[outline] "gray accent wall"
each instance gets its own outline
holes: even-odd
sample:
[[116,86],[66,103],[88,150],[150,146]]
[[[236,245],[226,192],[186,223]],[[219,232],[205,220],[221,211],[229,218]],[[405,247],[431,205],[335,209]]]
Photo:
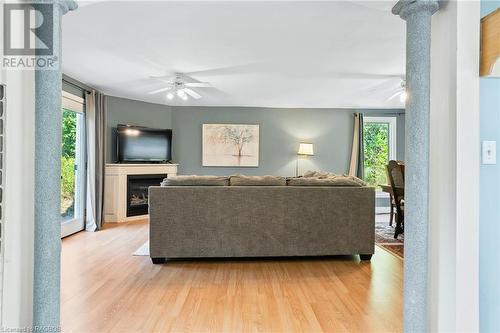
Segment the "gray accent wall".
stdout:
[[[126,124],[159,128],[171,128],[173,132],[173,162],[179,163],[179,174],[229,175],[238,173],[250,175],[259,175],[270,174],[288,176],[295,176],[296,156],[299,142],[314,142],[315,156],[299,160],[299,170],[301,174],[307,170],[321,170],[339,173],[347,173],[349,165],[352,141],[353,121],[353,114],[358,111],[371,116],[397,116],[397,156],[398,160],[404,160],[404,131],[405,121],[404,110],[340,109],[296,109],[240,107],[194,107],[188,106],[174,107],[108,96],[107,101],[108,112],[107,117],[107,163],[112,163],[115,155],[115,144],[111,130],[118,124]],[[260,146],[259,167],[253,168],[202,167],[202,127],[204,123],[260,124]]]
[[[396,115],[398,119],[398,159],[404,160],[404,110],[307,109],[261,108],[233,107],[172,107],[172,123],[174,136],[173,143],[173,157],[175,162],[179,164],[179,174],[200,174],[223,175],[239,173],[251,175],[259,175],[270,174],[288,176],[295,176],[296,156],[299,142],[314,142],[315,156],[300,160],[299,164],[301,173],[307,170],[321,170],[339,173],[348,173],[352,142],[353,120],[353,112],[361,112],[367,115]],[[244,123],[260,125],[260,147],[259,168],[202,167],[201,163],[202,149],[202,123]]]
[[119,124],[125,124],[158,128],[172,128],[172,111],[170,106],[149,103],[117,97],[107,96],[107,108],[106,131],[106,163],[113,163],[116,152],[116,144],[112,134],[112,129]]

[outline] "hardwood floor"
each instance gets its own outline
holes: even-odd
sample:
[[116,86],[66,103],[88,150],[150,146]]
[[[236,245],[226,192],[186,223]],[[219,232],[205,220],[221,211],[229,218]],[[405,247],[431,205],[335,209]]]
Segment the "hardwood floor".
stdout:
[[131,256],[148,239],[148,225],[146,221],[108,226],[98,233],[82,232],[64,239],[62,245],[61,325],[64,332],[402,332],[402,260],[378,247],[371,262],[359,262],[358,258],[348,256],[314,259],[248,260],[226,261],[176,261],[161,265],[153,265],[148,257]]

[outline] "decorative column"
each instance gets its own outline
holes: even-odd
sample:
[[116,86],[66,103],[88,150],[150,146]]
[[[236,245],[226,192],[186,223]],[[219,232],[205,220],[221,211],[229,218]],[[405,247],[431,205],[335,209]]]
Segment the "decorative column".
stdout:
[[428,332],[427,301],[428,257],[429,186],[429,134],[430,94],[430,57],[431,35],[431,17],[439,8],[438,1],[424,0],[400,0],[392,9],[393,14],[398,15],[407,22],[406,51],[406,86],[407,92],[405,133],[406,137],[405,164],[405,216],[404,220],[405,230],[404,290],[404,332]]
[[[39,34],[53,35],[53,55],[57,65],[52,68],[39,69],[35,70],[35,185],[34,197],[35,203],[34,258],[33,313],[33,326],[41,330],[58,328],[60,321],[60,265],[61,237],[60,192],[61,142],[61,91],[62,87],[61,60],[61,27],[62,15],[77,8],[77,3],[73,1],[56,0],[49,2],[40,0],[40,4],[54,4],[48,7],[35,4],[35,8],[44,14],[51,10],[53,19],[52,24],[41,25]],[[42,54],[35,50],[36,58],[42,58]]]

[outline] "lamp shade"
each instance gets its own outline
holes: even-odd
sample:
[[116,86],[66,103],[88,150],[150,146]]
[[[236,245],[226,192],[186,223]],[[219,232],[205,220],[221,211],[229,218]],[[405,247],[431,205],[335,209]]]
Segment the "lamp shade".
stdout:
[[313,144],[311,143],[300,143],[298,152],[296,153],[299,155],[314,155],[313,146]]

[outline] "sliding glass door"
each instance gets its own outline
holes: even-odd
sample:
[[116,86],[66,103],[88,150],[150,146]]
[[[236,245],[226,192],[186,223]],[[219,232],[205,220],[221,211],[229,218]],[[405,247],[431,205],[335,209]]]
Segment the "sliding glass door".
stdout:
[[86,172],[85,131],[85,116],[82,98],[63,92],[62,109],[62,135],[61,176],[61,236],[64,237],[84,229],[85,222]]

